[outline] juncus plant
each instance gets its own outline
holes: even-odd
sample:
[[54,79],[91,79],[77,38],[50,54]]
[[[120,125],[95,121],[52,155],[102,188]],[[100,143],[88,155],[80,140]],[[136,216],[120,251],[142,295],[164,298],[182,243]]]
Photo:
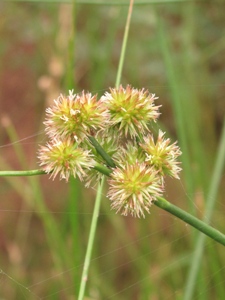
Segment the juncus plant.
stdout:
[[[102,195],[104,180],[108,177],[108,190],[107,195],[113,210],[125,216],[130,215],[134,217],[145,217],[153,204],[179,218],[186,223],[189,224],[221,244],[225,246],[225,235],[202,221],[179,208],[162,197],[165,187],[164,181],[166,176],[178,179],[181,168],[179,160],[181,151],[176,141],[172,143],[164,131],[153,132],[153,124],[157,122],[160,115],[159,109],[160,105],[156,96],[145,89],[137,89],[128,84],[125,88],[120,84],[133,4],[133,0],[130,0],[130,4],[127,18],[116,81],[115,88],[111,88],[100,97],[84,91],[80,94],[76,94],[71,90],[68,95],[61,94],[46,111],[45,127],[48,138],[46,145],[40,145],[38,152],[38,158],[41,169],[25,171],[0,171],[0,176],[26,176],[48,174],[54,180],[57,176],[68,181],[71,176],[79,178],[87,187],[98,184],[96,198],[91,223],[90,230],[79,289],[78,300],[84,299],[86,285],[97,223]],[[225,138],[225,126],[223,137]]]
[[79,291],[78,300],[83,299],[84,295],[91,255],[102,194],[104,178],[108,177],[108,189],[107,196],[113,210],[125,216],[130,215],[134,217],[145,217],[149,213],[152,203],[174,215],[225,246],[225,237],[222,233],[195,217],[177,207],[162,197],[165,187],[164,183],[166,175],[178,179],[181,168],[179,160],[181,151],[176,142],[171,142],[169,138],[165,137],[166,133],[159,129],[158,133],[152,131],[153,123],[157,122],[160,114],[159,109],[161,105],[156,105],[157,98],[145,89],[136,89],[129,85],[125,87],[121,85],[116,88],[112,88],[99,98],[83,91],[80,96],[70,91],[68,96],[61,95],[54,101],[52,107],[47,108],[45,124],[48,140],[46,144],[39,147],[38,157],[41,170],[19,171],[0,171],[0,176],[27,176],[45,174],[49,174],[51,179],[64,179],[68,182],[71,176],[79,178],[88,187],[100,182],[98,186],[88,242]]
[[[107,196],[113,210],[125,216],[130,215],[134,217],[145,217],[146,213],[150,213],[150,208],[153,204],[171,213],[225,246],[225,236],[207,224],[175,206],[162,197],[165,187],[164,183],[167,176],[179,179],[179,174],[181,170],[181,164],[178,159],[182,153],[177,143],[165,137],[166,133],[159,129],[158,133],[153,132],[153,123],[157,122],[160,115],[159,109],[160,105],[156,105],[157,97],[145,89],[137,89],[128,84],[125,88],[121,85],[116,88],[112,88],[99,98],[83,91],[81,95],[77,95],[70,91],[68,96],[61,95],[54,102],[53,106],[46,109],[46,119],[44,123],[49,140],[45,146],[40,146],[38,154],[41,170],[29,171],[28,175],[49,173],[51,178],[55,179],[57,175],[61,179],[69,180],[70,176],[77,177],[88,187],[101,181],[106,174],[108,181],[108,189]],[[13,175],[5,172],[1,175]],[[21,175],[17,171],[14,175]],[[22,171],[21,176],[26,174]]]
[[[70,176],[78,176],[80,180],[85,180],[87,187],[102,177],[94,167],[98,163],[110,167],[111,173],[108,182],[109,186],[108,197],[111,202],[111,207],[123,215],[131,215],[135,217],[144,217],[146,212],[150,212],[149,208],[154,201],[163,194],[165,176],[168,175],[175,178],[179,178],[180,164],[177,160],[182,153],[176,143],[171,143],[169,138],[165,139],[163,131],[159,131],[158,137],[155,142],[152,130],[152,122],[156,122],[160,114],[159,109],[160,105],[155,104],[157,97],[145,89],[136,89],[129,85],[124,88],[121,84],[118,88],[112,88],[99,98],[83,91],[81,95],[75,95],[71,90],[68,96],[61,95],[54,102],[53,106],[46,109],[46,119],[44,123],[46,127],[46,132],[50,139],[46,146],[41,146],[38,155],[41,167],[46,173],[50,173],[53,180],[58,174],[61,179],[68,180]],[[91,143],[93,139],[105,153],[111,157],[115,164],[112,168]]]
[[[156,122],[160,115],[157,97],[145,89],[136,89],[129,85],[125,87],[120,85],[123,64],[133,4],[132,0],[130,3],[116,81],[116,87],[112,88],[99,98],[95,95],[84,91],[79,95],[70,90],[68,95],[60,95],[46,111],[46,118],[45,123],[48,139],[47,144],[39,147],[38,156],[41,170],[19,171],[0,171],[0,176],[19,176],[47,174],[54,180],[57,176],[68,181],[71,176],[76,177],[85,182],[85,186],[92,186],[99,182],[104,183],[104,177],[108,177],[108,196],[112,209],[119,213],[136,217],[143,217],[150,212],[150,208],[153,204],[169,212],[212,238],[221,244],[225,246],[225,236],[207,224],[189,214],[166,200],[162,196],[165,188],[164,183],[166,175],[178,179],[181,168],[179,158],[181,151],[176,142],[172,143],[162,130],[157,133],[152,131],[152,124]],[[103,184],[99,184],[93,213],[91,226],[79,291],[78,300],[84,299],[85,288],[98,215]]]

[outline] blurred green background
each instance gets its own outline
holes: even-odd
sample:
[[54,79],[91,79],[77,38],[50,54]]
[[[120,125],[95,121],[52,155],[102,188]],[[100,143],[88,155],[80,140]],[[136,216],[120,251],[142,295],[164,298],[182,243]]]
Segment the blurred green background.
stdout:
[[[160,120],[156,128],[162,128],[173,141],[177,140],[183,153],[181,181],[167,179],[165,198],[202,219],[212,184],[225,111],[225,30],[225,1],[165,1],[156,3],[136,0],[134,6],[121,83],[147,89],[158,96],[157,104],[162,105]],[[0,1],[0,170],[22,170],[38,168],[36,154],[39,145],[46,141],[43,125],[45,110],[60,93],[67,93],[72,88],[78,93],[84,89],[101,95],[115,83],[129,1],[102,1],[98,4],[90,0],[73,3],[30,1],[25,2]],[[47,175],[30,178],[0,177],[0,299],[76,299],[87,242],[96,189],[85,189],[81,183],[71,179],[70,183],[49,180]],[[165,299],[185,299],[189,271],[199,235],[183,222],[156,207],[152,207],[151,214],[142,219],[120,216],[111,211],[108,199],[104,195],[102,203],[86,293],[88,299]],[[191,299],[225,299],[225,259],[223,247],[207,238]],[[225,233],[224,173],[215,192],[215,206],[211,208],[211,224]]]

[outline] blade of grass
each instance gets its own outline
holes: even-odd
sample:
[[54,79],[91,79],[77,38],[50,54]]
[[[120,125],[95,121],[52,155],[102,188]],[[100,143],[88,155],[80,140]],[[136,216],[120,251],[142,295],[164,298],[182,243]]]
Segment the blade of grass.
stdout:
[[[215,164],[214,169],[212,174],[211,183],[208,194],[207,199],[205,214],[204,220],[207,224],[210,220],[213,212],[213,208],[216,202],[216,198],[218,191],[220,181],[222,176],[225,160],[225,118],[224,121],[222,133]],[[193,299],[193,296],[196,280],[200,266],[205,243],[205,235],[199,234],[196,240],[195,249],[190,269],[188,274],[187,281],[184,292],[184,300],[188,300]]]
[[[169,44],[168,34],[166,33],[164,22],[160,16],[156,9],[157,24],[158,34],[159,43],[165,64],[165,69],[167,73],[167,77],[169,84],[171,92],[171,98],[173,106],[174,114],[175,121],[178,134],[179,143],[183,153],[181,157],[182,161],[184,175],[188,194],[193,195],[194,191],[194,187],[193,176],[191,166],[191,160],[189,154],[189,150],[186,130],[185,127],[184,116],[184,112],[182,106],[182,100],[183,98],[180,92],[179,85],[180,80],[178,75],[175,70],[175,65],[173,59],[173,53]],[[190,210],[194,215],[195,211],[192,201],[190,204]]]
[[[203,122],[202,118],[203,116],[200,101],[201,97],[197,83],[198,79],[202,77],[202,72],[204,72],[202,68],[196,68],[196,58],[189,53],[195,53],[195,41],[196,15],[195,11],[196,5],[192,2],[185,5],[182,9],[183,28],[185,33],[181,38],[181,71],[182,76],[179,76],[181,88],[184,92],[182,93],[183,97],[183,106],[185,126],[187,134],[188,144],[191,145],[190,150],[192,153],[192,165],[196,166],[192,176],[194,179],[195,189],[200,187],[205,194],[208,185],[206,167],[207,166],[206,151],[204,151],[204,146],[202,142],[201,125]],[[186,83],[188,82],[192,88],[185,88]]]
[[[207,257],[210,257],[210,260],[208,262],[209,267],[208,274],[213,274],[212,279],[212,284],[211,286],[215,287],[216,291],[216,299],[225,299],[225,292],[223,284],[219,284],[222,283],[224,280],[224,274],[225,273],[221,272],[221,266],[223,265],[223,261],[222,263],[221,258],[214,244],[213,245],[213,241],[210,241],[209,245],[207,242]],[[207,290],[205,290],[203,294],[204,297],[206,293],[209,294]],[[208,279],[208,275],[207,277],[205,276],[207,278],[207,282],[206,286],[207,286],[209,281]]]
[[[20,194],[25,203],[34,209],[34,213],[36,213],[42,221],[44,225],[47,240],[49,244],[49,248],[52,254],[53,259],[58,270],[62,271],[67,266],[69,266],[68,260],[66,259],[67,255],[63,246],[64,244],[61,239],[57,225],[54,219],[48,210],[47,206],[45,204],[44,198],[41,191],[41,187],[39,183],[38,178],[32,178],[28,177],[28,184],[27,189],[21,189],[22,185],[24,188],[24,183],[18,183],[18,178],[14,181],[13,185],[15,190]],[[19,140],[16,130],[9,119],[6,124],[5,129],[8,134],[10,140],[20,163],[22,167],[26,168],[27,166],[26,157],[20,143],[15,143],[13,142]],[[29,171],[22,171],[13,173],[9,171],[7,176],[30,176],[46,174],[46,173],[40,170],[33,170]],[[24,193],[24,190],[30,191],[29,192],[27,197],[27,193]],[[19,230],[20,226],[18,221],[17,229]],[[32,196],[35,201],[30,201]],[[56,247],[59,251],[56,254]],[[4,174],[4,172],[0,172],[0,175]],[[21,224],[22,228],[24,227],[24,224]],[[28,218],[25,223],[29,222]],[[21,242],[21,233],[20,236],[20,244]],[[12,180],[8,182],[12,184]],[[38,212],[46,212],[43,214]],[[23,236],[25,233],[23,231]],[[57,242],[59,245],[57,247]],[[29,225],[27,229],[29,229]]]

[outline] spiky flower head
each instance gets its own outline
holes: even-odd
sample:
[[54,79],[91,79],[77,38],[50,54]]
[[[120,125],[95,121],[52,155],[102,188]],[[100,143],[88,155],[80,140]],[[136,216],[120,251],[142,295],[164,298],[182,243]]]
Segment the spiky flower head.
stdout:
[[57,100],[54,100],[54,106],[46,109],[47,117],[44,123],[46,126],[46,132],[51,138],[54,137],[62,139],[66,137],[73,137],[77,141],[81,141],[88,135],[94,132],[96,134],[100,129],[104,128],[108,115],[107,109],[103,103],[97,99],[97,95],[92,96],[92,94],[83,92],[79,95],[73,94],[73,91],[69,91],[69,96],[60,95]]
[[150,168],[144,163],[137,163],[131,165],[127,164],[123,166],[115,168],[111,175],[111,179],[109,179],[109,187],[108,196],[111,201],[111,207],[117,211],[115,212],[120,212],[125,216],[129,214],[136,217],[145,216],[144,213],[147,212],[149,213],[149,209],[152,203],[157,197],[161,195],[163,189],[160,178],[154,168]]
[[159,173],[162,176],[168,175],[175,178],[180,179],[178,174],[181,170],[180,166],[180,162],[177,161],[177,157],[182,154],[180,150],[179,146],[176,145],[177,142],[170,144],[170,139],[164,139],[164,133],[160,129],[159,131],[158,138],[156,142],[154,141],[154,137],[151,135],[144,137],[144,143],[140,143],[141,148],[145,151],[146,155],[146,163],[155,168]]
[[149,131],[149,123],[156,120],[158,118],[159,114],[158,110],[159,106],[155,106],[154,101],[157,97],[153,94],[151,94],[145,89],[140,90],[132,88],[129,84],[125,89],[121,86],[118,88],[110,88],[110,92],[106,92],[100,99],[106,104],[110,114],[110,126],[111,132],[116,129],[116,133],[124,134],[127,138],[129,136],[132,138]]
[[45,145],[47,146],[41,146],[38,153],[38,157],[42,168],[46,173],[51,173],[51,177],[54,179],[59,173],[60,179],[64,179],[68,180],[71,175],[75,177],[77,176],[81,181],[86,175],[86,170],[91,168],[94,166],[95,162],[92,157],[89,151],[81,149],[71,138],[67,138],[62,140],[55,138]]

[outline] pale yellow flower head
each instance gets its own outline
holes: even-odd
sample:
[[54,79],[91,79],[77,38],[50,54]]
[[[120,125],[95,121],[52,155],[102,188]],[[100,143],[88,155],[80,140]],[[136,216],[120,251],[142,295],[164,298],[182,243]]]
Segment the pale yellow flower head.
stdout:
[[155,100],[158,98],[153,94],[149,93],[147,90],[143,89],[140,90],[132,88],[130,85],[127,85],[126,89],[121,86],[118,88],[110,88],[110,92],[106,92],[101,98],[102,101],[106,106],[109,111],[110,117],[110,124],[111,134],[115,133],[123,135],[126,137],[136,138],[134,137],[141,135],[151,131],[149,126],[152,121],[155,122],[159,115],[158,108],[161,106],[155,106]]

